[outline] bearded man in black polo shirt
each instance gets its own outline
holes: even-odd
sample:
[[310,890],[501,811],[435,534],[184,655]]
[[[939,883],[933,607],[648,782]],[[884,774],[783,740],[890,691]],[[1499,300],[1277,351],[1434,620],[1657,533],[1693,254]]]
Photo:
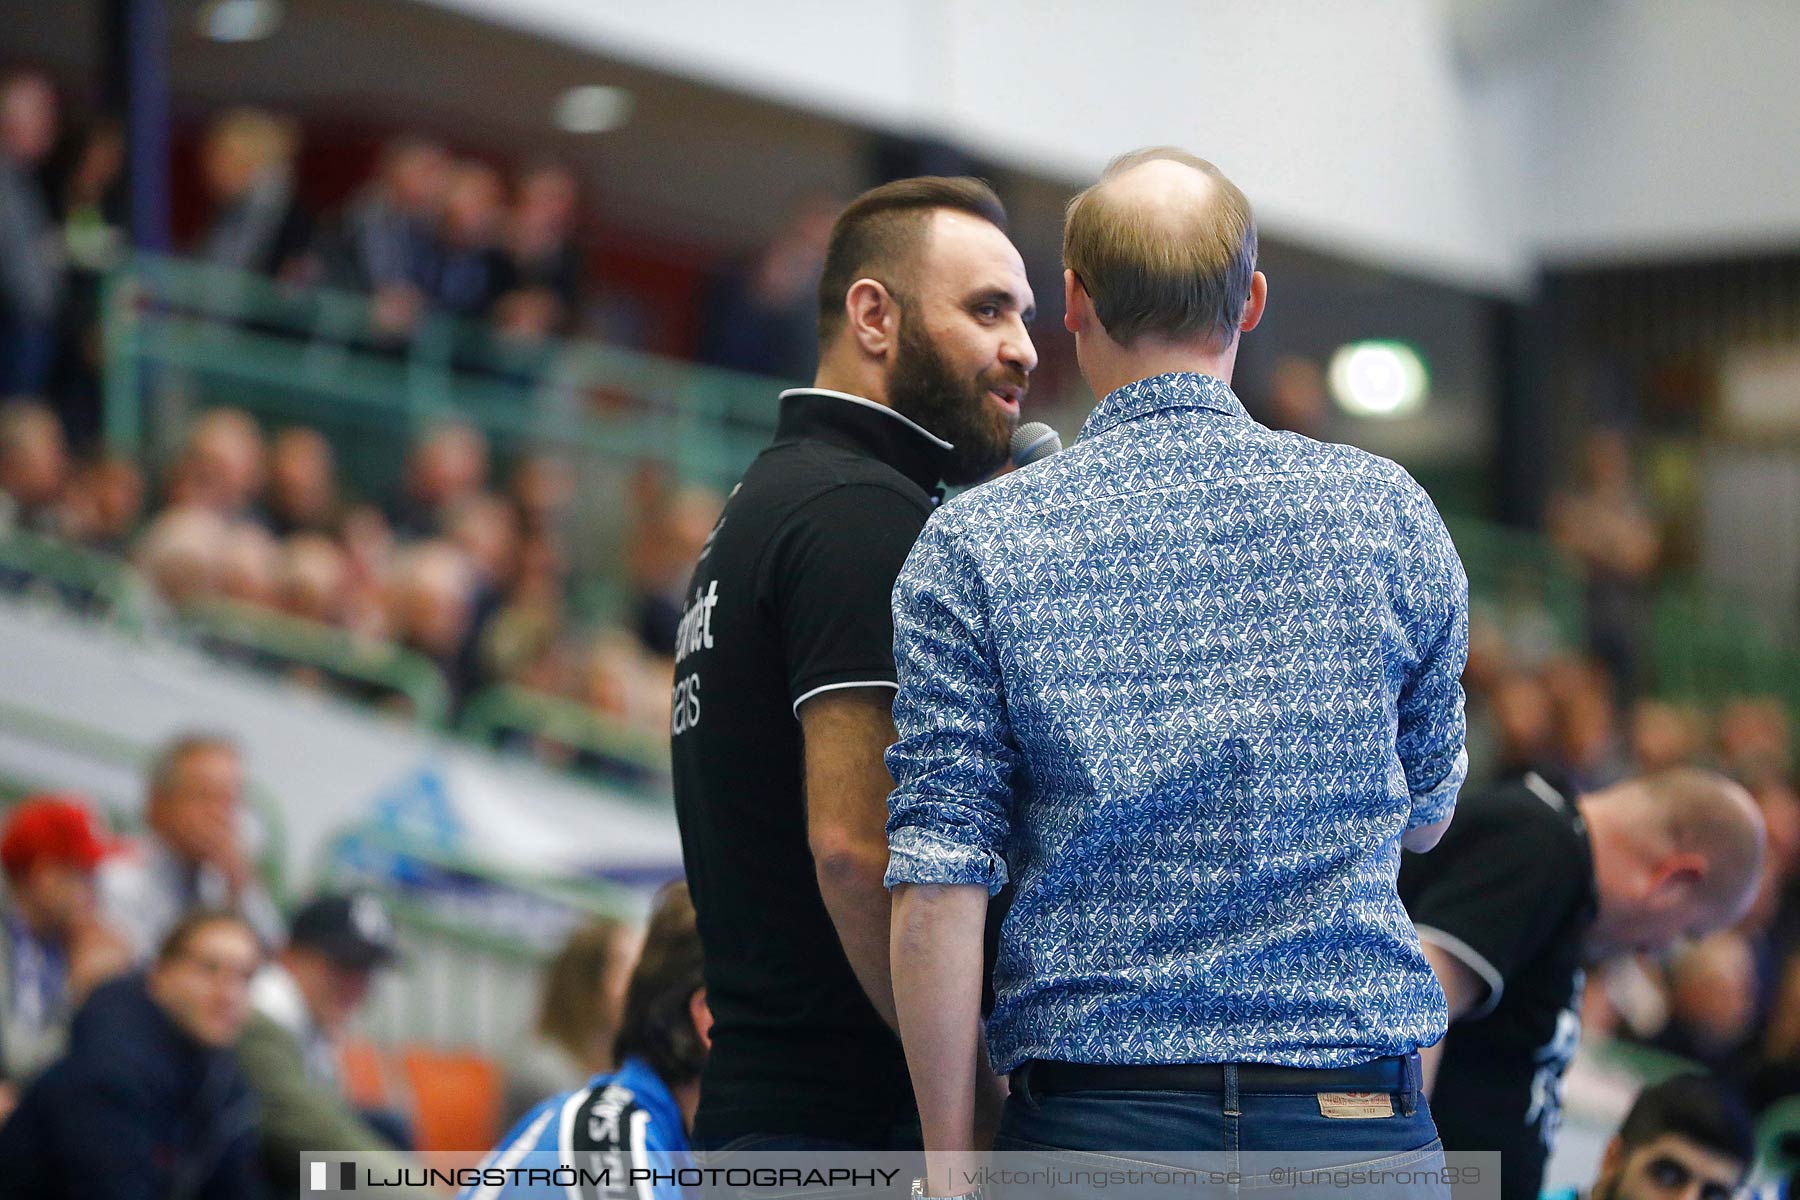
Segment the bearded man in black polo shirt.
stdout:
[[890,709],[896,688],[890,596],[898,571],[939,496],[938,482],[973,483],[1001,467],[1036,353],[1027,331],[1034,299],[997,197],[976,179],[920,177],[873,188],[846,207],[833,228],[820,289],[820,364],[814,386],[782,393],[778,433],[731,495],[697,565],[677,639],[672,736],[676,805],[715,1021],[693,1138],[699,1149],[879,1149],[917,1143],[917,1119],[894,1016],[888,960],[887,798],[892,786],[882,755],[895,738]]
[[1433,1115],[1446,1150],[1501,1152],[1501,1194],[1504,1200],[1536,1200],[1559,1123],[1563,1074],[1579,1043],[1583,967],[1623,953],[1659,951],[1681,936],[1701,936],[1738,921],[1756,893],[1766,835],[1759,810],[1744,789],[1716,773],[1683,768],[1632,779],[1578,797],[1563,793],[1536,774],[1459,800],[1457,816],[1431,855],[1404,854],[1397,887],[1448,1002],[1451,1027],[1443,1041],[1420,1052]]

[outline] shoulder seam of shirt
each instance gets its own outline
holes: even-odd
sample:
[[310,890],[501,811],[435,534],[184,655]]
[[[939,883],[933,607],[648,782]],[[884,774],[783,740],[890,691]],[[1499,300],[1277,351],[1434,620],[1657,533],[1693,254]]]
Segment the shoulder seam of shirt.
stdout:
[[[840,481],[796,503],[774,526],[759,549],[748,574],[753,589],[758,586],[762,578],[765,561],[771,549],[798,519],[804,511],[816,502],[846,489],[865,487],[887,492],[911,503],[915,499],[893,481],[881,479]],[[928,519],[932,510],[927,506],[922,510]],[[914,509],[921,507],[913,502]]]
[[1415,930],[1422,942],[1429,942],[1448,952],[1476,973],[1488,985],[1489,993],[1485,1003],[1459,1020],[1473,1021],[1491,1014],[1498,1005],[1504,990],[1504,977],[1487,959],[1466,942],[1452,934],[1432,926],[1418,925]]

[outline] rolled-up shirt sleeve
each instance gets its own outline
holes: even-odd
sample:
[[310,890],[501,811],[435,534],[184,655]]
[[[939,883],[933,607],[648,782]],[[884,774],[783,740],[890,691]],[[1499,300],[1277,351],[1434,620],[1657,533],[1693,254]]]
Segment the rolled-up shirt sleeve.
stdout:
[[1401,598],[1407,639],[1414,653],[1399,690],[1396,747],[1412,801],[1408,830],[1448,819],[1468,770],[1464,694],[1460,681],[1468,655],[1468,583],[1460,557],[1430,497],[1413,484],[1400,502],[1401,576],[1396,591]]
[[1017,756],[1006,715],[1001,678],[993,653],[985,591],[976,563],[956,539],[953,507],[934,514],[907,559],[894,588],[895,654],[899,688],[893,711],[898,739],[885,758],[896,785],[890,797],[887,827],[890,855],[885,884],[981,884],[993,895],[1008,881],[1004,850],[1011,828],[1012,782]]

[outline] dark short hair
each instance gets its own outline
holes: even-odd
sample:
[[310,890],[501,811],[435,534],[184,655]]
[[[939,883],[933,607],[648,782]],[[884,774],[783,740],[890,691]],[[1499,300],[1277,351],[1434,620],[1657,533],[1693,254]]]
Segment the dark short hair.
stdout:
[[704,986],[703,960],[693,904],[686,883],[675,883],[662,890],[652,914],[639,960],[628,985],[623,1016],[614,1047],[614,1059],[622,1064],[627,1057],[643,1058],[665,1084],[673,1087],[698,1077],[707,1053],[690,1016],[689,1004],[693,994]]
[[[1258,237],[1252,210],[1243,193],[1210,162],[1174,147],[1152,147],[1118,157],[1108,166],[1097,183],[1075,196],[1067,208],[1062,257],[1094,304],[1095,313],[1110,339],[1126,347],[1145,334],[1180,340],[1205,334],[1222,349],[1235,337],[1249,295],[1257,257]],[[1177,216],[1120,201],[1108,188],[1121,174],[1156,160],[1183,164],[1210,179],[1217,194],[1202,208]]]
[[890,182],[863,192],[840,213],[831,231],[819,288],[818,336],[821,347],[833,340],[845,322],[845,298],[851,285],[864,277],[876,279],[898,292],[910,282],[908,272],[925,241],[931,214],[939,210],[959,211],[979,217],[1003,231],[1008,227],[1005,208],[988,183],[972,177],[920,176]]
[[222,908],[197,908],[185,913],[159,944],[153,964],[161,968],[187,953],[194,939],[204,930],[218,924],[231,924],[245,931],[260,948],[261,943],[254,929],[242,915],[233,910]]
[[1743,1163],[1746,1173],[1754,1157],[1755,1142],[1753,1121],[1740,1099],[1721,1081],[1704,1074],[1683,1074],[1642,1090],[1617,1133],[1627,1152],[1648,1144],[1665,1135],[1677,1135],[1721,1156]]

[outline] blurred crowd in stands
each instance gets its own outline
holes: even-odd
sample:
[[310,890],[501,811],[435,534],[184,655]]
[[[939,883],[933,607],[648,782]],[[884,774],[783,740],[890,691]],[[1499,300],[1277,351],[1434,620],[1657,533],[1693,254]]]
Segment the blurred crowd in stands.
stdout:
[[395,1098],[370,1085],[369,1046],[354,1039],[351,1026],[381,974],[403,963],[393,919],[384,902],[371,892],[324,892],[305,899],[284,921],[257,866],[239,751],[226,736],[197,732],[169,742],[150,767],[138,836],[116,839],[78,796],[30,795],[6,811],[0,828],[0,1196],[77,1196],[96,1179],[127,1181],[143,1195],[297,1195],[301,1153],[323,1146],[370,1156],[369,1165],[404,1164],[433,1103],[469,1105],[486,1118],[468,1137],[490,1139],[522,1111],[611,1067],[639,942],[633,927],[610,918],[579,925],[545,971],[539,1010],[512,1046],[481,1048],[498,1069],[488,1094],[461,1095],[426,1072],[413,1071],[411,1095]]
[[[174,250],[201,262],[298,286],[324,285],[369,295],[371,332],[378,339],[402,343],[432,313],[470,323],[505,341],[530,344],[583,329],[630,343],[635,319],[607,311],[597,298],[589,209],[577,173],[561,163],[526,160],[507,172],[485,157],[459,156],[433,137],[400,135],[381,147],[370,177],[344,197],[322,202],[301,172],[302,127],[286,117],[252,107],[219,112],[204,127],[194,165],[205,214],[196,235],[178,240]],[[53,82],[38,72],[0,74],[0,396],[30,395],[50,401],[77,447],[86,448],[98,432],[100,280],[125,252],[129,220],[123,185],[125,146],[119,124],[107,118],[67,122]],[[828,195],[797,196],[786,221],[765,246],[739,258],[723,255],[692,302],[691,333],[681,350],[709,364],[790,379],[810,376],[814,355],[815,290],[837,201]]]
[[[131,560],[155,595],[177,615],[226,606],[277,614],[341,631],[362,643],[399,645],[429,661],[448,683],[453,711],[482,688],[505,683],[578,701],[627,727],[658,736],[666,730],[672,652],[684,578],[717,514],[718,500],[706,491],[673,488],[652,468],[636,474],[625,566],[630,592],[617,626],[586,630],[571,617],[566,518],[572,487],[569,462],[552,455],[528,455],[498,478],[483,434],[464,424],[441,424],[421,436],[404,465],[397,492],[380,503],[345,495],[329,440],[312,428],[288,427],[268,436],[246,412],[227,408],[208,410],[196,418],[165,477],[152,486],[129,461],[103,456],[73,461],[54,414],[40,404],[15,400],[0,410],[0,528],[23,529]],[[345,683],[294,671],[296,677],[342,688]]]

